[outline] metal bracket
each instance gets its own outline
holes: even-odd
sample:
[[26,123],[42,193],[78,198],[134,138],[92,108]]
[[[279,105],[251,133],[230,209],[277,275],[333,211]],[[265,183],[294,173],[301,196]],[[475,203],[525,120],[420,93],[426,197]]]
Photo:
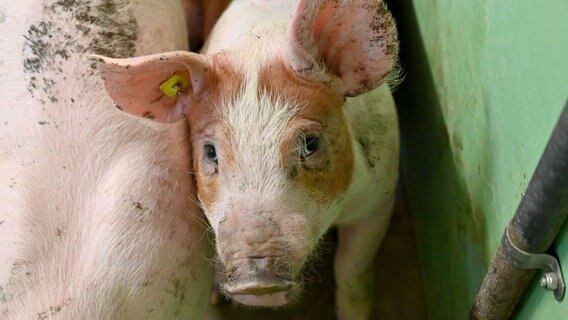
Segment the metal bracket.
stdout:
[[506,227],[506,238],[503,238],[502,247],[504,254],[509,257],[512,263],[519,268],[524,269],[540,269],[545,271],[540,283],[543,288],[550,291],[554,291],[554,296],[557,301],[561,301],[563,299],[565,292],[565,284],[561,268],[558,260],[554,257],[548,254],[536,254],[525,252],[514,245],[509,234],[509,226]]

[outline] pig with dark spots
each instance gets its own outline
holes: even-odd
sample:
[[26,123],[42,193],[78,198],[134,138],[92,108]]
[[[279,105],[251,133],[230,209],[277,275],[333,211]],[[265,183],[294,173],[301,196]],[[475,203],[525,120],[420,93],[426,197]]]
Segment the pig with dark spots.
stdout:
[[[373,302],[372,261],[387,228],[394,200],[394,190],[397,179],[399,146],[397,117],[388,82],[396,73],[398,43],[394,21],[383,2],[366,0],[300,0],[296,1],[242,0],[233,2],[221,17],[200,53],[173,52],[128,59],[102,58],[99,68],[110,97],[127,112],[140,116],[150,110],[158,122],[175,123],[185,117],[189,123],[195,176],[199,199],[215,236],[224,293],[238,303],[253,306],[278,307],[301,299],[303,269],[316,254],[319,241],[330,228],[337,227],[339,236],[335,262],[336,306],[339,319],[370,319]],[[173,79],[180,79],[173,95],[162,87]]]
[[[196,203],[196,192],[190,172],[192,162],[187,123],[165,126],[146,119],[133,117],[121,112],[121,105],[113,103],[87,56],[91,54],[102,54],[118,58],[188,49],[186,25],[181,1],[119,0],[24,0],[0,2],[0,320],[41,319],[121,319],[203,319],[213,278],[213,248],[206,234],[205,217]],[[148,107],[146,118],[153,118],[154,111]]]

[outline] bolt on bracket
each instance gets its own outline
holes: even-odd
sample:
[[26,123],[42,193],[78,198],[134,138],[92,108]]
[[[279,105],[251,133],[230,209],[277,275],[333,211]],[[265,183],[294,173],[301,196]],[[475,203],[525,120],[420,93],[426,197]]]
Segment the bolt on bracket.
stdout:
[[551,255],[542,253],[540,254],[529,253],[520,249],[514,245],[509,234],[509,226],[506,227],[506,237],[503,238],[502,243],[503,252],[516,267],[523,269],[540,269],[545,272],[541,279],[540,285],[546,290],[553,291],[555,299],[560,302],[563,298],[565,293],[565,283],[559,261]]

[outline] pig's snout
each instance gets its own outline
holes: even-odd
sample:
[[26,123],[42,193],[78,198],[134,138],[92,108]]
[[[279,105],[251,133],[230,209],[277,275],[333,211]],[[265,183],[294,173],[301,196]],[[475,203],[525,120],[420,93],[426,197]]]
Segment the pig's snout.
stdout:
[[243,245],[253,246],[262,244],[270,240],[275,233],[277,227],[272,220],[266,217],[269,213],[260,211],[248,214],[228,214],[224,219],[220,221],[219,229],[219,242],[228,244],[232,243],[236,245]]
[[289,241],[284,236],[280,224],[270,211],[255,211],[250,213],[228,213],[220,223],[218,231],[217,246],[220,259],[225,272],[226,279],[222,290],[234,300],[245,305],[258,306],[280,306],[291,302],[299,293],[301,286],[294,281],[294,257],[290,251]]
[[[231,294],[244,295],[252,294],[253,295],[261,295],[289,290],[294,284],[286,273],[281,271],[275,270],[276,264],[274,258],[270,257],[258,258],[254,257],[252,258],[240,259],[241,264],[230,277],[230,281],[226,286],[226,291]],[[235,274],[240,269],[242,273],[239,275]]]
[[292,281],[289,271],[279,266],[279,258],[271,257],[252,257],[237,260],[232,270],[228,275],[229,280],[224,287],[225,291],[236,301],[246,305],[263,306],[278,306],[289,303],[292,296],[291,291],[297,287],[296,283]]
[[250,222],[250,225],[245,228],[242,228],[242,232],[241,236],[245,243],[249,245],[256,245],[265,243],[269,241],[275,233],[276,229],[274,225],[270,220],[266,219],[255,219]]

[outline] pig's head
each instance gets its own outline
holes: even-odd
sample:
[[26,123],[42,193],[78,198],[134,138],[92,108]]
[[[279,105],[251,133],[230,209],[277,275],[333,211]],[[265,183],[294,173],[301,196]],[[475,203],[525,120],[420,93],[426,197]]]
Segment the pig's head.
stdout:
[[235,300],[247,305],[276,306],[288,303],[301,291],[301,269],[313,254],[318,241],[337,219],[352,178],[354,162],[350,133],[342,109],[346,97],[358,95],[379,86],[385,79],[395,64],[398,49],[394,22],[382,2],[352,1],[303,1],[299,2],[285,36],[248,44],[248,54],[229,50],[210,54],[178,52],[128,59],[114,59],[99,57],[101,74],[108,92],[121,110],[161,122],[171,122],[187,117],[190,122],[194,172],[200,201],[216,237],[217,252],[225,276],[224,291]]

